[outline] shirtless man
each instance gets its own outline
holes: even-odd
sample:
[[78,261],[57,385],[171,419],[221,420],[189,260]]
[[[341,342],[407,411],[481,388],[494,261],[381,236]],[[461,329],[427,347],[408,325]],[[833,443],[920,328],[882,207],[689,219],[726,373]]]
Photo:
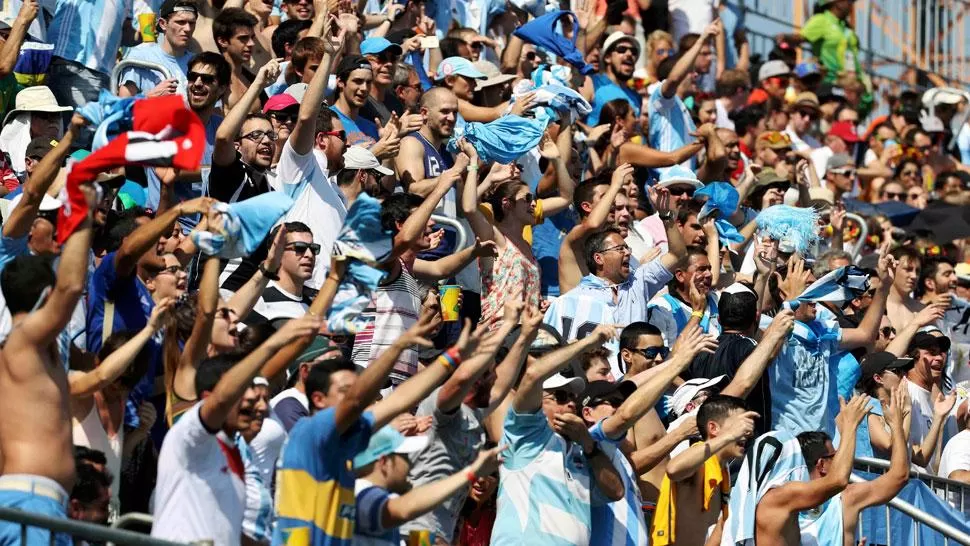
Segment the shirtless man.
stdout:
[[[667,465],[667,477],[662,487],[671,487],[671,510],[663,510],[663,515],[659,505],[653,521],[651,543],[658,546],[675,544],[694,545],[703,545],[710,539],[711,545],[720,541],[714,532],[722,511],[722,505],[726,501],[720,489],[714,489],[709,499],[704,498],[708,480],[730,480],[728,466],[730,462],[743,457],[748,439],[752,436],[757,412],[748,411],[743,400],[733,396],[715,395],[708,398],[701,406],[697,414],[697,427],[704,441],[697,443],[671,460]],[[709,475],[708,462],[712,459],[720,466],[720,477]],[[674,522],[669,516],[676,512]]]
[[[75,480],[75,470],[67,375],[58,358],[57,344],[59,335],[66,327],[79,300],[84,292],[92,234],[92,220],[90,214],[64,244],[56,277],[48,259],[38,256],[18,256],[5,267],[0,275],[3,293],[12,316],[13,327],[3,347],[0,364],[0,425],[0,451],[3,455],[3,471],[0,477],[0,506],[66,519],[66,504]],[[5,521],[0,524],[0,544],[20,543],[20,524]],[[49,530],[27,526],[25,544],[49,544],[51,539]],[[56,543],[71,543],[65,535],[56,537]]]
[[887,299],[886,308],[890,323],[897,331],[901,330],[914,319],[916,314],[925,306],[920,301],[914,298],[913,294],[921,274],[922,264],[922,258],[916,250],[910,247],[899,247],[892,252],[893,256],[899,263],[893,283]]
[[754,543],[758,546],[796,546],[800,544],[798,517],[800,511],[816,508],[846,488],[852,468],[857,427],[868,411],[869,396],[855,396],[848,404],[840,399],[841,410],[836,420],[841,439],[838,452],[826,454],[824,458],[831,461],[825,476],[811,481],[790,481],[765,492],[758,503],[755,512]]
[[[855,535],[860,512],[866,508],[887,503],[906,485],[909,476],[908,431],[904,422],[911,410],[911,403],[907,395],[905,384],[901,383],[891,392],[891,402],[884,409],[885,418],[891,429],[892,446],[890,468],[886,473],[873,480],[850,484],[818,513],[814,511],[804,512],[800,515],[801,544],[807,546],[856,546],[858,542]],[[812,481],[824,478],[828,473],[833,460],[828,455],[834,451],[831,440],[823,432],[808,432],[798,436]]]

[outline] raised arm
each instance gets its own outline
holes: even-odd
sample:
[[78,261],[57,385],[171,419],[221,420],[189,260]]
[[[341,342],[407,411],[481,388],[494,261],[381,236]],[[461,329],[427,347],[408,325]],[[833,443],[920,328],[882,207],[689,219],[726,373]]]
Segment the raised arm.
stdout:
[[711,456],[718,453],[725,448],[743,439],[751,437],[754,431],[754,421],[759,415],[753,411],[734,414],[724,422],[717,436],[692,446],[672,459],[667,465],[666,472],[672,482],[680,482],[692,477],[704,464]]
[[201,197],[180,204],[173,208],[169,209],[146,224],[138,228],[126,237],[114,257],[116,270],[119,277],[127,277],[133,272],[138,261],[143,254],[153,249],[161,237],[170,233],[176,220],[181,216],[207,212],[210,206],[214,202],[211,198]]
[[126,342],[105,358],[99,365],[89,372],[73,373],[68,376],[71,398],[77,398],[90,396],[106,387],[118,379],[135,359],[147,343],[164,325],[174,306],[176,300],[172,298],[166,298],[157,304],[153,309],[146,326]]
[[200,416],[205,427],[213,431],[222,429],[224,423],[233,407],[251,384],[253,379],[259,372],[264,363],[277,351],[297,337],[311,335],[320,329],[323,320],[319,317],[307,315],[298,319],[290,320],[262,344],[225,373],[208,396],[203,398]]
[[[933,417],[930,427],[921,443],[912,445],[912,460],[914,464],[925,467],[929,465],[934,453],[939,447],[939,440],[946,420],[956,402],[956,394],[952,393],[946,396],[937,391],[933,406]],[[909,400],[908,389],[904,399]]]
[[414,247],[415,243],[422,238],[429,220],[435,209],[440,201],[457,181],[461,171],[467,163],[467,159],[463,160],[463,156],[459,155],[455,162],[456,168],[444,172],[439,178],[439,183],[435,188],[414,211],[408,218],[394,237],[392,252],[392,256],[398,257]]
[[38,14],[39,4],[37,0],[24,0],[13,24],[10,28],[10,32],[0,51],[0,77],[5,77],[13,72],[23,44],[27,36],[27,30]]
[[773,319],[760,342],[754,350],[741,364],[730,383],[720,393],[744,399],[748,397],[765,372],[767,365],[774,358],[793,327],[794,321],[794,312],[788,309],[782,309]]
[[280,72],[280,59],[272,59],[260,68],[252,83],[243,95],[230,110],[217,129],[215,137],[215,143],[212,155],[212,165],[227,166],[235,160],[236,154],[235,141],[241,130],[245,120],[254,105],[265,88],[276,81]]
[[[657,440],[631,453],[629,459],[638,476],[647,473],[666,460],[669,455],[677,445],[697,435],[696,417],[690,417],[676,428],[664,434]],[[652,419],[660,419],[654,414]],[[635,429],[644,426],[638,424]]]
[[647,194],[663,223],[668,243],[668,251],[660,257],[661,264],[669,271],[673,271],[687,256],[687,247],[676,221],[676,215],[672,214],[669,191],[665,188],[659,188],[652,186],[647,189]]
[[[555,144],[547,135],[540,144],[539,150],[542,157],[548,160],[551,164],[559,195],[542,198],[542,211],[544,217],[549,217],[569,207],[572,201],[575,188],[575,184],[570,176],[568,165],[572,152],[572,126],[566,126],[561,130]],[[543,193],[544,189],[541,181],[537,193]]]
[[[2,233],[4,237],[17,238],[25,236],[29,233],[31,226],[37,215],[43,198],[55,180],[60,169],[71,150],[71,146],[80,129],[88,123],[82,116],[75,114],[72,119],[67,131],[55,147],[46,154],[35,167],[22,189],[22,196],[18,205],[13,209],[5,220],[2,227]],[[4,48],[9,44],[11,39],[7,39]]]
[[683,163],[705,148],[702,141],[697,141],[669,152],[660,151],[643,144],[638,144],[631,142],[625,142],[620,146],[617,158],[618,162],[629,163],[638,167],[655,168],[661,168]]
[[717,135],[716,128],[713,124],[708,123],[703,125],[696,130],[693,136],[700,138],[703,141],[706,148],[706,160],[697,172],[698,179],[704,182],[710,182],[717,181],[725,169],[727,161],[727,152],[726,148],[721,140]]
[[565,366],[574,358],[591,348],[600,345],[609,340],[618,337],[615,328],[607,325],[599,325],[590,335],[549,353],[528,366],[518,388],[513,396],[513,409],[518,413],[529,413],[534,412],[541,408],[542,400],[542,383]]
[[477,259],[487,257],[493,258],[497,255],[495,241],[482,241],[476,237],[475,244],[435,261],[416,259],[412,268],[412,274],[417,278],[427,281],[436,281],[449,278],[453,276]]
[[904,425],[905,416],[910,413],[911,407],[903,402],[909,398],[903,396],[908,387],[901,381],[892,392],[889,406],[884,409],[885,418],[891,429],[891,458],[889,470],[874,480],[848,485],[842,496],[844,506],[843,510],[851,509],[857,511],[870,507],[887,503],[906,485],[909,475],[908,429]]
[[688,74],[693,68],[695,60],[703,45],[711,38],[723,32],[723,27],[720,19],[716,19],[704,29],[700,37],[691,48],[686,51],[678,60],[672,69],[667,78],[661,85],[661,92],[663,96],[668,99],[673,98],[680,83]]
[[284,224],[280,224],[266,257],[262,264],[262,269],[258,269],[242,287],[234,293],[227,303],[229,308],[233,310],[241,322],[247,317],[261,296],[267,286],[270,279],[261,271],[265,270],[272,275],[278,274],[285,246],[286,229]]
[[[450,348],[433,363],[400,385],[384,400],[377,403],[373,409],[375,423],[373,428],[377,429],[386,424],[403,412],[413,408],[447,378],[462,367],[458,366],[466,359],[471,359],[487,336],[488,325],[479,326],[472,333],[470,321],[466,319],[466,323],[456,344]],[[490,361],[489,355],[476,355],[476,359],[481,357]]]
[[316,132],[316,121],[318,113],[323,106],[326,88],[337,54],[343,47],[346,36],[346,32],[342,30],[335,38],[325,31],[323,38],[325,44],[325,52],[320,64],[309,84],[300,105],[297,119],[289,138],[289,143],[297,154],[306,155],[313,149]]
[[881,286],[876,292],[858,327],[843,330],[842,338],[839,345],[841,349],[848,350],[872,344],[877,337],[879,325],[885,312],[887,297],[893,282],[896,265],[896,260],[889,254],[888,244],[884,244],[877,266],[877,271],[881,281]]
[[194,392],[195,379],[195,371],[205,358],[211,338],[214,321],[219,299],[219,292],[218,281],[220,269],[220,263],[217,257],[210,256],[204,261],[203,272],[196,307],[196,314],[191,333],[180,354],[173,380],[174,389],[176,393],[189,393]]
[[947,305],[943,303],[935,303],[925,307],[919,311],[913,320],[908,322],[905,327],[897,331],[897,335],[889,344],[885,350],[899,357],[903,357],[907,354],[909,345],[912,339],[920,329],[943,318]]
[[698,326],[688,326],[680,335],[675,346],[675,350],[669,364],[664,370],[649,379],[624,401],[614,414],[604,420],[602,426],[603,431],[607,437],[616,439],[621,437],[653,407],[671,384],[691,363],[696,355],[701,352],[713,353],[717,346],[716,337],[703,333]]

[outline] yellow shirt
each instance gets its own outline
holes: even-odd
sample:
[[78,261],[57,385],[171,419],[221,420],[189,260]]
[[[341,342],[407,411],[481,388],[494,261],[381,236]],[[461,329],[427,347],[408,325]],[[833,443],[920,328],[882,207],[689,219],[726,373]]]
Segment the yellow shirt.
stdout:
[[[537,199],[534,214],[534,220],[533,225],[538,225],[544,221],[543,208],[543,199]],[[479,205],[480,211],[484,214],[490,223],[495,223],[494,216],[491,205],[490,203],[483,203]],[[533,241],[532,230],[532,226],[528,225],[523,227],[523,239],[531,246]]]

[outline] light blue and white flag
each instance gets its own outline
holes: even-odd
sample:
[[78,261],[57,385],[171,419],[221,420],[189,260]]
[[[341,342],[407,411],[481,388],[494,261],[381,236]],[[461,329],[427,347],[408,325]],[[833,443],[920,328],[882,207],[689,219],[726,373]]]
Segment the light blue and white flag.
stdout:
[[840,303],[851,300],[864,294],[869,288],[869,279],[867,273],[856,267],[851,265],[841,267],[830,272],[817,280],[793,301],[785,302],[792,309],[797,309],[799,302],[827,302]]

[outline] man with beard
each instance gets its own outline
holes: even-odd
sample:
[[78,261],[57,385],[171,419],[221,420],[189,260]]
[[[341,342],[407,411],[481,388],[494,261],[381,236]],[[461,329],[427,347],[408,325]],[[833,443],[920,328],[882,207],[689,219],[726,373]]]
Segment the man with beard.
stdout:
[[946,258],[927,259],[923,267],[916,291],[921,303],[927,306],[937,303],[943,306],[946,312],[940,325],[949,338],[955,343],[970,343],[970,337],[967,332],[970,328],[970,304],[965,300],[956,296],[957,276],[953,262]]
[[217,131],[208,188],[209,195],[223,203],[232,203],[250,198],[270,191],[275,184],[275,173],[270,170],[275,155],[277,137],[270,119],[263,114],[249,114],[264,88],[273,83],[280,73],[279,62],[272,60],[259,70],[253,83],[239,101],[229,112]]
[[[415,486],[432,482],[449,475],[473,461],[488,437],[501,438],[506,409],[503,402],[519,374],[527,353],[537,337],[543,315],[535,308],[523,309],[518,302],[507,305],[505,319],[495,339],[501,341],[502,346],[493,360],[490,355],[478,356],[464,363],[458,371],[420,404],[416,412],[417,416],[431,415],[433,420],[428,434],[429,442],[427,447],[412,457],[412,466],[408,476]],[[422,529],[431,530],[446,544],[452,544],[459,512],[464,503],[467,491],[458,491],[429,513],[401,526],[403,532]],[[520,312],[523,318],[521,328],[517,325]]]
[[125,69],[118,80],[122,83],[118,91],[119,96],[124,97],[142,94],[149,96],[165,95],[175,93],[178,85],[186,81],[187,66],[191,55],[189,47],[198,17],[198,8],[193,0],[166,0],[160,8],[158,16],[159,42],[144,43],[129,50],[124,60],[143,61],[158,64],[167,68],[170,76],[166,80],[161,73],[150,69],[134,67]]
[[369,148],[377,142],[380,138],[377,125],[373,121],[364,118],[359,115],[361,109],[367,104],[374,78],[374,72],[371,64],[365,57],[358,55],[348,55],[341,60],[335,71],[337,78],[337,95],[334,104],[329,108],[338,115],[346,135],[345,142],[351,146],[357,145]]
[[392,88],[393,79],[395,74],[395,65],[402,52],[402,47],[389,41],[383,37],[373,37],[361,42],[360,49],[362,55],[370,62],[374,79],[366,103],[360,111],[361,117],[368,120],[378,119],[382,124],[387,124],[393,112],[400,116],[405,113],[404,106],[398,99]]
[[720,325],[718,321],[717,296],[711,289],[712,267],[704,248],[690,245],[687,249],[687,261],[677,266],[673,271],[673,281],[669,284],[667,293],[656,297],[650,301],[647,311],[648,321],[660,329],[668,346],[672,346],[680,334],[689,324],[697,323],[703,332],[716,336],[720,335]]
[[[188,66],[187,92],[189,107],[198,115],[206,129],[206,145],[203,155],[201,171],[176,173],[172,168],[146,168],[148,183],[148,197],[146,206],[160,212],[167,210],[185,201],[202,196],[204,192],[203,174],[211,164],[216,132],[223,119],[217,112],[215,106],[225,94],[231,80],[231,66],[221,55],[211,52],[204,52],[193,57]],[[183,227],[190,229],[198,222],[195,215],[178,218]]]
[[[633,109],[635,117],[640,115],[641,99],[637,92],[628,86],[627,82],[631,79],[640,53],[640,47],[635,37],[624,33],[619,30],[609,35],[604,42],[601,65],[603,69],[602,73],[593,75],[591,79],[595,90],[592,97],[588,97],[593,108],[587,120],[588,124],[595,125],[599,124],[600,111],[607,102],[619,98],[627,99]],[[613,120],[603,120],[608,122]]]

